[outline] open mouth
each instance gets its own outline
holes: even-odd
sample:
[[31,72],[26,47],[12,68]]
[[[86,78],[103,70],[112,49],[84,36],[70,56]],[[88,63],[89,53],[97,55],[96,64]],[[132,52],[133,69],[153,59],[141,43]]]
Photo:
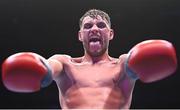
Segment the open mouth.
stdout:
[[94,36],[90,38],[89,41],[89,46],[92,51],[96,51],[102,48],[102,39],[99,37],[95,36],[94,38]]
[[101,43],[101,39],[97,37],[93,37],[89,39],[89,42],[97,42]]

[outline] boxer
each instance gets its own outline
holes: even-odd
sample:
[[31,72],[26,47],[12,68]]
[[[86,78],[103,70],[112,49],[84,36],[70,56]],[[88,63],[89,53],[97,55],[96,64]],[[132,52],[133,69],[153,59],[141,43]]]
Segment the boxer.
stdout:
[[114,58],[108,55],[108,51],[109,41],[113,39],[114,33],[113,29],[111,29],[111,23],[108,14],[100,10],[95,9],[91,9],[84,14],[80,20],[80,29],[78,35],[79,41],[81,41],[83,45],[84,49],[84,55],[77,58],[73,58],[68,55],[58,54],[51,57],[47,59],[35,53],[31,52],[25,52],[17,53],[8,57],[4,62],[2,66],[2,76],[3,82],[6,88],[12,91],[26,93],[39,91],[41,88],[46,87],[51,84],[52,80],[56,82],[59,92],[59,96],[60,104],[63,109],[126,109],[130,108],[132,97],[133,90],[136,80],[140,80],[145,83],[149,83],[163,79],[175,73],[177,66],[177,61],[175,49],[171,43],[165,40],[149,40],[141,42],[133,47],[127,54],[120,55],[119,58]]

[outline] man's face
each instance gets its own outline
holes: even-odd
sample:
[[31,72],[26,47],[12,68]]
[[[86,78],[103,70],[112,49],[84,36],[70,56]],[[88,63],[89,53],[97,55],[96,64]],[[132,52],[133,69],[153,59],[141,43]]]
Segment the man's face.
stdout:
[[112,29],[109,26],[106,20],[102,19],[102,17],[98,15],[96,18],[92,18],[88,16],[83,19],[82,26],[79,32],[79,39],[83,44],[85,50],[90,56],[94,56],[95,57],[99,56],[103,54],[107,51],[109,44],[109,40],[111,40],[112,39],[114,34]]

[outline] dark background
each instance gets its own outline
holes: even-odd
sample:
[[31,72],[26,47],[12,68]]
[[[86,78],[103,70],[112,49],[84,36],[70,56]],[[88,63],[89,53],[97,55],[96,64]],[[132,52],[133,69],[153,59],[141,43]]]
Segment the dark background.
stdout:
[[[86,11],[92,8],[100,9],[106,11],[111,16],[112,26],[115,32],[114,40],[110,42],[109,52],[111,56],[116,57],[124,53],[126,53],[136,44],[144,40],[151,39],[164,39],[173,43],[177,52],[177,57],[179,61],[180,45],[178,39],[180,36],[180,0],[0,0],[0,63],[2,63],[8,56],[18,52],[27,51],[31,51],[39,54],[47,58],[57,53],[64,54],[68,54],[74,57],[83,55],[83,49],[81,44],[77,38],[79,27],[78,25],[79,19],[84,13]],[[147,84],[137,81],[134,91],[131,108],[180,108],[179,71],[180,73],[179,67],[175,74],[163,80],[156,82]],[[60,108],[58,96],[58,91],[55,82],[48,87],[43,89],[39,92],[27,94],[15,93],[8,91],[3,85],[1,80],[0,95],[0,108]]]

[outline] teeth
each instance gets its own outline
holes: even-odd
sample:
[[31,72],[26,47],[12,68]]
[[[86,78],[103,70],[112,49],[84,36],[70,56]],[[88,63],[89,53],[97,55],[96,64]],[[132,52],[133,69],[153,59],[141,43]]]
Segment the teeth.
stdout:
[[100,42],[98,41],[94,42],[90,42],[91,47],[92,46],[96,46],[100,45]]

